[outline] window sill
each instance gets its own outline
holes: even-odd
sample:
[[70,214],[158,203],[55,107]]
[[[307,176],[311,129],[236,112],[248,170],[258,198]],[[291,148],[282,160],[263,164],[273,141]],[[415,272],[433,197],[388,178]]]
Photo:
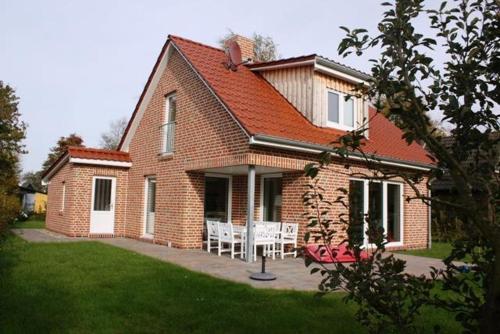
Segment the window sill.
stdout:
[[342,124],[329,121],[327,121],[327,124],[326,124],[328,128],[334,128],[340,130],[347,131],[351,131],[355,130],[355,128],[350,126],[342,125]]
[[163,153],[159,153],[158,155],[158,159],[161,160],[168,160],[173,158],[174,152],[165,152]]

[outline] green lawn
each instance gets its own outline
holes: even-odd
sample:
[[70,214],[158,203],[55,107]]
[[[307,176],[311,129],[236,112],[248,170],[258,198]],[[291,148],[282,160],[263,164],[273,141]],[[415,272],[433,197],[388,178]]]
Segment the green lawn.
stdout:
[[450,243],[442,242],[432,242],[432,249],[411,250],[405,251],[399,251],[395,253],[411,255],[426,257],[436,258],[440,259],[444,259],[451,254],[452,246]]
[[[0,327],[3,333],[58,333],[62,332],[81,333],[99,332],[124,333],[150,332],[195,333],[217,332],[232,333],[364,333],[353,317],[355,305],[342,303],[342,294],[338,293],[319,299],[313,297],[313,293],[254,289],[249,286],[217,279],[134,253],[97,242],[87,242],[36,244],[27,243],[14,236],[9,236],[0,254]],[[424,332],[431,332],[434,324],[440,324],[446,333],[458,332],[459,328],[448,313],[427,309],[418,322],[426,325]]]
[[28,220],[21,222],[16,222],[13,224],[12,224],[11,228],[43,228],[45,227],[45,223],[43,220],[37,219],[28,219]]

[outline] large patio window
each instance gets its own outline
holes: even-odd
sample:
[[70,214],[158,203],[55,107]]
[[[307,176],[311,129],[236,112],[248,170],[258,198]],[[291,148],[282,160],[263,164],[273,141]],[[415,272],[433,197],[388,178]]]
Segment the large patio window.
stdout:
[[230,177],[205,177],[205,201],[204,205],[205,211],[205,218],[225,222],[230,221]]
[[263,188],[262,193],[262,221],[281,222],[282,190],[282,180],[281,176],[270,176],[272,177],[263,176],[262,186]]
[[351,236],[356,238],[355,242],[361,245],[364,241],[364,233],[365,211],[365,198],[364,181],[352,180],[351,179],[349,189],[349,212],[352,219],[351,224],[352,222],[351,228],[352,232]]
[[366,217],[368,217],[372,223],[383,228],[384,234],[387,241],[391,243],[403,243],[403,203],[402,199],[403,193],[403,188],[402,184],[391,182],[382,182],[363,180],[350,180],[349,191],[349,202],[350,200],[349,212],[354,228],[359,230],[359,233],[363,235],[362,239],[364,244],[368,244],[373,242],[373,240],[369,240],[365,234],[367,227],[367,221]]
[[387,184],[387,238],[389,242],[401,242],[401,205],[402,201],[401,186],[394,184]]

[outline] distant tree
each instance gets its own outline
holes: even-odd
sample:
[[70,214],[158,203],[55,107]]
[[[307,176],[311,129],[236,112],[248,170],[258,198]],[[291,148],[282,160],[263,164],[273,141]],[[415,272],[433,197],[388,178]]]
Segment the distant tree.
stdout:
[[18,170],[19,154],[25,153],[22,141],[25,137],[26,133],[26,124],[19,119],[21,115],[18,109],[18,103],[19,99],[15,94],[15,90],[9,86],[0,81],[0,230],[8,222],[16,216],[20,209],[16,194],[18,183]]
[[253,39],[255,43],[254,48],[255,61],[264,62],[276,60],[280,57],[278,51],[277,45],[273,39],[269,36],[265,36],[255,33],[253,35]]
[[[270,36],[266,36],[256,33],[254,33],[252,37],[254,44],[254,61],[259,62],[264,62],[276,60],[280,58],[278,50],[278,46],[275,42]],[[219,39],[219,44],[223,49],[225,46],[225,42],[232,37],[236,35],[232,30],[230,30],[226,35]]]
[[114,121],[110,122],[109,129],[107,132],[101,134],[100,146],[105,149],[113,150],[117,149],[128,123],[128,120],[125,116]]
[[42,166],[42,171],[46,171],[59,157],[62,154],[66,151],[67,147],[72,146],[78,146],[83,147],[83,139],[77,134],[73,133],[66,137],[60,137],[56,145],[51,148],[49,152],[48,156]]
[[22,183],[22,185],[27,185],[29,184],[33,186],[35,190],[44,192],[46,191],[46,187],[42,184],[42,171],[31,171],[23,174],[21,179]]

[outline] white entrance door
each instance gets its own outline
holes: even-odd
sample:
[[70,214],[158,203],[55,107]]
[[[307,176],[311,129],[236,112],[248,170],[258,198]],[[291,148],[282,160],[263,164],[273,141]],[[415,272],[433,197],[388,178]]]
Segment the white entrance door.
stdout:
[[110,234],[114,233],[115,200],[116,186],[116,179],[112,177],[93,177],[92,197],[91,210],[90,233],[105,234]]
[[145,227],[145,235],[154,236],[155,211],[156,187],[156,179],[152,177],[148,177],[146,181],[146,204]]

